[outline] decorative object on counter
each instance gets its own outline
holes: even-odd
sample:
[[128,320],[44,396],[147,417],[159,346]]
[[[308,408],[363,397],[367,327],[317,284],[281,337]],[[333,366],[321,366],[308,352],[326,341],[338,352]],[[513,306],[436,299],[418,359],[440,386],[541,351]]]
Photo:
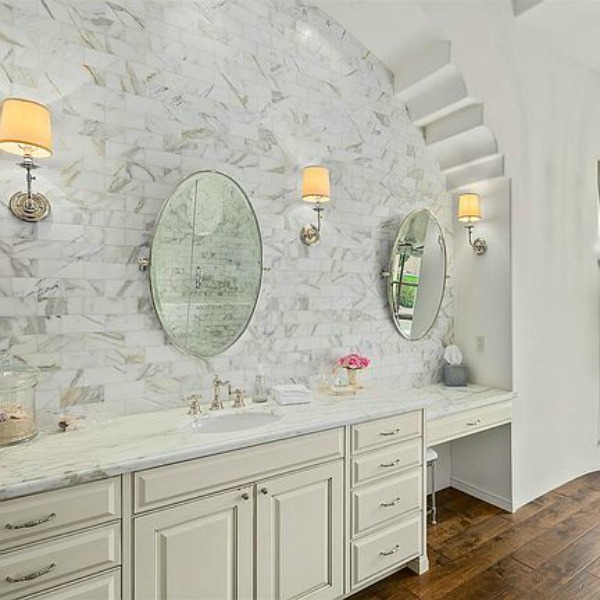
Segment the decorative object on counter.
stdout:
[[465,227],[468,231],[468,239],[470,245],[478,256],[485,254],[488,247],[486,240],[482,238],[472,239],[472,231],[474,227],[473,223],[481,220],[482,216],[480,204],[480,196],[475,193],[460,194],[458,200],[458,218],[459,222],[466,223]]
[[19,165],[26,170],[26,177],[27,191],[17,191],[9,200],[9,209],[15,217],[28,222],[38,222],[47,217],[51,209],[48,199],[40,193],[32,193],[32,183],[35,178],[31,172],[39,167],[34,164],[34,158],[46,158],[52,155],[52,144],[51,121],[50,113],[47,107],[34,101],[20,98],[7,98],[3,101],[0,116],[0,149],[24,157]]
[[358,373],[369,366],[371,361],[368,357],[356,353],[352,353],[339,358],[335,367],[341,367],[345,369],[349,386],[354,389],[360,389],[364,386],[358,383]]
[[275,401],[281,405],[291,405],[308,403],[312,402],[312,393],[306,386],[299,384],[280,384],[272,387],[272,394]]
[[182,180],[162,208],[157,218],[151,242],[150,257],[140,257],[138,267],[149,274],[152,301],[160,322],[170,342],[185,353],[197,357],[211,357],[222,353],[239,339],[246,329],[255,311],[262,282],[263,265],[261,236],[257,218],[249,199],[237,182],[225,174],[214,171],[199,171]]
[[442,228],[433,214],[428,209],[420,209],[412,212],[402,221],[391,251],[388,270],[381,270],[381,278],[387,278],[387,295],[392,319],[398,331],[406,340],[417,340],[423,338],[432,328],[440,310],[445,290],[446,276],[446,248]]
[[263,403],[267,402],[268,398],[268,394],[264,372],[262,365],[259,364],[256,375],[252,395],[252,403]]
[[331,200],[330,193],[330,180],[328,168],[322,166],[312,165],[304,168],[303,172],[302,189],[302,200],[314,204],[313,210],[317,213],[317,225],[306,225],[301,229],[300,238],[303,244],[307,246],[312,246],[318,244],[321,238],[321,228],[322,214],[324,210],[322,204],[329,202]]
[[468,368],[462,364],[463,360],[463,355],[459,348],[455,345],[450,345],[445,349],[444,358],[447,364],[444,365],[443,374],[443,380],[445,385],[449,387],[462,387],[467,385],[468,379]]
[[36,374],[37,370],[21,359],[5,353],[0,357],[0,446],[8,445],[26,441],[32,439],[38,432],[36,421],[34,389],[37,383]]
[[81,429],[85,421],[86,417],[85,415],[62,415],[59,419],[58,423],[58,427],[60,431],[65,432],[69,432],[76,431]]

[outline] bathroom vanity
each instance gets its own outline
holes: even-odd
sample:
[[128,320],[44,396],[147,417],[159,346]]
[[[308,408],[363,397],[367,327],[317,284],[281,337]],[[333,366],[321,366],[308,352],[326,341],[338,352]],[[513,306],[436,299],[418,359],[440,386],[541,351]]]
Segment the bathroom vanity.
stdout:
[[[22,598],[91,600],[198,598],[220,600],[231,598],[283,599],[288,598],[341,599],[407,565],[418,573],[427,570],[426,544],[424,451],[427,437],[441,441],[510,422],[512,393],[475,387],[459,391],[432,386],[415,390],[365,392],[354,400],[320,397],[313,405],[246,409],[250,412],[272,412],[277,419],[268,425],[226,433],[203,433],[190,427],[190,419],[182,409],[119,418],[99,429],[44,436],[30,445],[6,449],[0,475],[0,597],[10,600]],[[12,473],[6,465],[19,465]],[[210,415],[207,422],[223,417]],[[427,413],[437,417],[427,422]]]

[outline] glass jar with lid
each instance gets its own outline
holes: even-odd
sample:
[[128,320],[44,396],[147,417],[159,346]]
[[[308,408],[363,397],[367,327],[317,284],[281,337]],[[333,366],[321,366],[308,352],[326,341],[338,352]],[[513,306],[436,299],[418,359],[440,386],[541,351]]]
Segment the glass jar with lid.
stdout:
[[32,439],[38,432],[35,410],[35,396],[34,392],[37,381],[37,369],[33,368],[20,358],[5,353],[0,356],[0,446],[8,445],[26,441]]

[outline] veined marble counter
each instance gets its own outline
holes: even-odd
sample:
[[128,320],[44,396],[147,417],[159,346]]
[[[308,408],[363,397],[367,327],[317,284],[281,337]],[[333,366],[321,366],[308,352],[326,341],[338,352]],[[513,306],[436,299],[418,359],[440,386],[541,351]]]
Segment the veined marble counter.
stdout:
[[[270,425],[233,432],[208,434],[193,430],[185,408],[111,418],[105,413],[89,421],[81,430],[64,433],[43,433],[29,443],[0,449],[0,500],[76,484],[83,482],[237,449],[421,409],[427,409],[427,418],[431,419],[515,398],[513,392],[472,385],[465,388],[446,388],[440,384],[418,388],[394,390],[373,387],[363,390],[353,397],[316,394],[314,403],[295,406],[281,406],[274,404],[252,405],[242,410],[257,412],[273,412],[283,417]],[[219,418],[212,413],[206,418]]]

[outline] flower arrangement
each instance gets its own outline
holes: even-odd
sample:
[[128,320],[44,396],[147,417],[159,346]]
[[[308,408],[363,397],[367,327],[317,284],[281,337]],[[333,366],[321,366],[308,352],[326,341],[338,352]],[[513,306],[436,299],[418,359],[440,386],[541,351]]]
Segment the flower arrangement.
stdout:
[[370,359],[366,356],[355,353],[351,353],[344,356],[339,359],[336,364],[346,369],[355,370],[360,370],[366,368],[370,365]]

